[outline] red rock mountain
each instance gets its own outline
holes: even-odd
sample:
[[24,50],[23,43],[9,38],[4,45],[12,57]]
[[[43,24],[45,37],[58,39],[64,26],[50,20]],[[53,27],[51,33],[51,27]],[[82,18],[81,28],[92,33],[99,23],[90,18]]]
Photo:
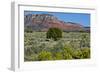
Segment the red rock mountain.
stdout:
[[24,24],[25,28],[30,27],[35,31],[46,31],[50,28],[52,27],[56,27],[61,29],[65,31],[77,31],[84,30],[84,27],[80,24],[72,22],[65,22],[60,20],[56,17],[52,15],[48,14],[28,14],[30,15],[25,15],[24,18]]

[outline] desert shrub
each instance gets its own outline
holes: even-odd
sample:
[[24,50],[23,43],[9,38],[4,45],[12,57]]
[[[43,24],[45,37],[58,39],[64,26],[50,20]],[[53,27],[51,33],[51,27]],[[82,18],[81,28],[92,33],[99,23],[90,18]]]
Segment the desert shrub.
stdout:
[[40,52],[38,56],[38,59],[39,61],[44,60],[52,60],[52,53],[50,52],[44,51],[44,50]]
[[87,47],[89,48],[90,46],[90,37],[89,39],[90,36],[86,34],[83,34],[79,37],[81,38],[80,43],[80,48]]
[[71,48],[76,49],[80,48],[80,46],[78,40],[72,40],[68,43],[70,43]]
[[73,57],[72,58],[74,50],[68,45],[65,45],[63,49],[63,54],[62,52],[64,59],[72,59]]
[[34,59],[30,56],[24,56],[24,61],[32,61]]
[[90,58],[90,49],[88,48],[81,48],[83,49],[79,49],[74,52],[74,58],[77,59],[83,59]]
[[31,55],[33,53],[32,46],[28,45],[30,46],[25,46],[24,53],[27,55]]
[[32,27],[28,27],[28,26],[23,30],[28,33],[32,33],[33,32]]
[[73,57],[75,59],[82,59],[82,53],[80,49],[79,49],[75,51]]
[[57,53],[55,53],[54,56],[54,60],[62,60],[63,58],[63,54],[59,52]]
[[71,54],[67,52],[64,52],[63,55],[64,55],[64,59],[73,59]]
[[88,48],[83,48],[84,49],[81,49],[83,59],[84,58],[90,58],[90,49]]
[[37,61],[38,59],[38,55],[34,54],[33,54],[29,56],[25,55],[24,57],[24,61]]
[[46,37],[49,39],[54,39],[52,40],[56,41],[60,38],[62,38],[62,30],[58,28],[49,28],[49,29],[46,34]]
[[60,54],[63,50],[64,45],[63,44],[62,42],[58,41],[53,47],[51,51],[53,52],[51,53],[55,53],[60,52]]
[[79,30],[80,33],[83,33],[86,32],[82,29]]

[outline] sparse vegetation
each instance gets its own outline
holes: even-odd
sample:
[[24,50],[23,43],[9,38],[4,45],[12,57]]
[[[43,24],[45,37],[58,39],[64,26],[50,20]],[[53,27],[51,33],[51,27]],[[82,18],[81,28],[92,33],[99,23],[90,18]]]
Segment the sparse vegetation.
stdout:
[[[49,35],[51,34],[49,34],[45,32],[26,32],[25,30],[24,37],[24,60],[27,61],[38,61],[53,60],[64,60],[71,59],[69,60],[76,59],[85,59],[90,58],[90,33],[82,32],[83,33],[79,32],[61,32],[62,36],[61,34],[59,38],[54,38]],[[47,34],[48,35],[51,37],[48,37],[48,38],[52,37],[50,38],[53,38],[48,41],[46,41],[47,39]],[[54,32],[48,32],[52,34]]]

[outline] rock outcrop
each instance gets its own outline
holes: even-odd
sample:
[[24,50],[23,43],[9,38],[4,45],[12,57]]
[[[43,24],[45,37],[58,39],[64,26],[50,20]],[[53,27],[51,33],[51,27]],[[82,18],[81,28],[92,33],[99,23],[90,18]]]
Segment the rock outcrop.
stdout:
[[84,26],[83,26],[80,24],[72,22],[65,22],[60,20],[56,17],[52,15],[48,14],[27,14],[29,15],[25,15],[24,18],[24,24],[25,28],[30,27],[31,27],[33,31],[46,31],[50,28],[52,27],[56,27],[62,29],[64,31],[79,31],[84,30]]

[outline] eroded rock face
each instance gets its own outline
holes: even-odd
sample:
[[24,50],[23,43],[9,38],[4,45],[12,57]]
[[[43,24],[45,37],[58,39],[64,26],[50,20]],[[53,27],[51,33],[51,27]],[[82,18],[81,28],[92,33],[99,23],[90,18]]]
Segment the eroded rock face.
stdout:
[[52,27],[56,27],[62,29],[64,31],[77,31],[84,30],[84,27],[80,24],[72,22],[65,22],[60,20],[56,17],[52,15],[48,14],[28,14],[30,15],[25,15],[24,18],[24,24],[25,28],[30,26],[31,28],[32,26],[33,31],[46,31],[50,28]]

